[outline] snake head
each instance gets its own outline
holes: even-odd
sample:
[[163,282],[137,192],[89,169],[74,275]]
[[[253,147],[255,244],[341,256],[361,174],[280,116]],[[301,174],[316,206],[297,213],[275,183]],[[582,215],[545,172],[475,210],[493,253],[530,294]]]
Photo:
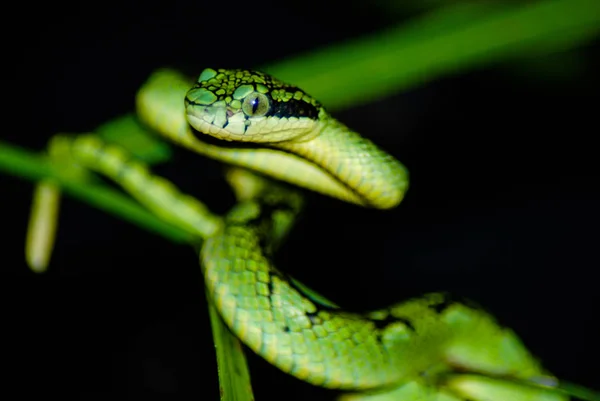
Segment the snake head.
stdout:
[[298,88],[284,83],[262,72],[239,69],[235,70],[206,68],[202,72],[194,86],[187,92],[185,101],[187,118],[191,126],[202,133],[224,140],[232,141],[275,142],[301,138],[314,132],[319,128],[318,117],[323,108],[316,100]]

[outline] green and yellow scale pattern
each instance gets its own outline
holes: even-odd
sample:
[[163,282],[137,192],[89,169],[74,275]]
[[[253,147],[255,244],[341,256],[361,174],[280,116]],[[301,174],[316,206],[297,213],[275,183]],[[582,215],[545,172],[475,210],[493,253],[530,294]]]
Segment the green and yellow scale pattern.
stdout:
[[544,374],[537,363],[510,330],[503,329],[485,312],[454,301],[444,294],[432,294],[364,315],[350,313],[334,307],[326,307],[312,300],[290,282],[288,278],[275,269],[261,244],[261,230],[250,223],[253,217],[239,222],[226,224],[224,232],[208,239],[201,252],[201,260],[209,292],[227,324],[244,343],[275,366],[313,384],[338,389],[370,389],[430,377],[458,366],[468,369],[473,367],[504,376],[527,378]]
[[[260,211],[267,201],[240,205],[236,210],[256,210],[244,218],[237,217],[234,224],[229,220],[222,232],[207,239],[201,251],[201,260],[209,292],[227,324],[249,347],[279,368],[314,384],[332,388],[353,389],[369,389],[414,380],[459,366],[468,369],[473,367],[494,374],[524,378],[543,375],[543,370],[511,331],[500,327],[486,312],[450,300],[441,294],[433,294],[366,315],[359,315],[315,303],[274,268],[265,252],[264,230],[259,222],[276,220],[273,214],[264,217]],[[303,92],[260,73],[246,70],[220,70],[206,69],[191,88],[176,76],[155,76],[139,91],[138,102],[140,113],[147,124],[199,153],[361,205],[388,209],[399,203],[408,186],[408,173],[398,161],[330,116],[319,104]],[[213,108],[224,108],[229,119],[242,112],[245,99],[257,92],[267,95],[271,108],[259,117],[257,122],[270,121],[269,129],[263,125],[260,143],[274,135],[276,140],[261,147],[216,146],[202,138],[207,133],[219,139],[231,140],[230,133],[221,133],[222,126],[207,127],[203,118],[212,119]],[[295,118],[309,120],[301,130],[281,141],[281,131],[289,132],[289,109],[278,106],[292,99],[318,109],[316,115],[296,114]],[[173,96],[173,109],[165,109],[165,96]],[[180,103],[185,93],[187,123]],[[266,209],[280,211],[286,207],[279,204]],[[244,120],[256,123],[246,112]],[[174,82],[182,89],[173,92]]]
[[268,94],[272,102],[270,109],[266,115],[282,118],[295,118],[297,122],[299,117],[317,118],[320,112],[325,111],[319,102],[297,87],[287,84],[261,72],[245,70],[231,70],[221,69],[217,70],[205,69],[193,88],[202,90],[194,91],[194,100],[187,96],[187,100],[192,100],[205,105],[210,105],[216,102],[223,101],[235,109],[242,109],[241,99],[253,92]]
[[[289,138],[283,141],[264,143],[254,148],[218,145],[208,142],[201,137],[206,135],[189,126],[182,98],[199,102],[199,106],[206,109],[212,107],[216,101],[209,105],[203,105],[199,98],[205,98],[207,87],[216,87],[223,80],[202,81],[192,84],[188,79],[177,73],[169,70],[154,74],[140,90],[137,97],[138,113],[142,121],[173,141],[198,153],[237,166],[248,168],[268,176],[350,202],[365,206],[387,209],[399,204],[408,188],[408,171],[396,159],[332,117],[316,102],[304,103],[318,107],[318,115],[312,118],[299,116],[310,121],[300,132],[295,132],[296,138]],[[273,79],[262,81],[272,101],[273,91],[280,102],[285,103],[289,96],[282,96],[278,81]],[[282,120],[285,116],[264,116],[265,120],[282,123],[268,126],[269,134],[277,136],[283,131],[290,131]],[[231,113],[240,113],[237,101],[233,96],[233,85],[217,101],[224,101]],[[214,129],[210,134],[225,140],[232,139]],[[253,136],[262,138],[262,143],[267,134]],[[296,89],[290,90],[285,93],[298,93]],[[243,70],[246,76],[252,72]],[[247,139],[246,144],[253,139]]]
[[[530,379],[549,376],[512,331],[499,325],[488,313],[465,302],[459,302],[444,294],[430,294],[365,314],[348,312],[320,299],[274,267],[271,256],[292,225],[303,203],[298,192],[251,174],[240,180],[235,179],[237,169],[232,169],[228,177],[240,201],[224,220],[211,214],[200,202],[180,192],[166,180],[152,175],[143,164],[133,161],[117,147],[100,143],[96,137],[85,135],[73,140],[59,135],[50,143],[51,155],[109,176],[155,213],[204,239],[199,256],[209,294],[227,325],[246,345],[278,368],[308,382],[328,388],[354,390],[387,389],[409,400],[446,401],[500,401],[505,393],[514,401],[566,401],[568,397],[535,389],[511,388],[501,378]],[[140,90],[137,97],[138,116],[146,125],[172,141],[197,153],[277,179],[364,206],[385,209],[397,206],[408,187],[408,172],[396,159],[330,116],[320,104],[303,91],[259,72],[244,70],[205,69],[195,83],[173,70],[161,70],[152,75]],[[488,376],[486,385],[475,377],[460,374],[452,390],[464,387],[462,395],[451,394],[438,386],[437,380],[449,372],[477,372]],[[206,134],[228,141],[236,141],[227,144],[206,140]],[[230,121],[243,122],[243,126],[230,126]],[[238,145],[236,136],[244,136],[243,145]],[[416,382],[417,392],[406,395]]]

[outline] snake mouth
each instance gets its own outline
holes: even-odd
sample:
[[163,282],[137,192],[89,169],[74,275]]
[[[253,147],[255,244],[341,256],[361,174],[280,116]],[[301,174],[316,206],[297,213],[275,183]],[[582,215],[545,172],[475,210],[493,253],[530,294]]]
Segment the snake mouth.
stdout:
[[191,126],[198,131],[215,137],[221,140],[232,141],[241,141],[243,142],[251,140],[251,135],[247,135],[247,129],[249,124],[243,113],[233,111],[233,110],[225,105],[200,105],[186,99],[186,112],[187,118]]
[[270,116],[248,117],[243,111],[232,108],[225,104],[201,105],[186,98],[185,107],[188,122],[193,128],[201,133],[209,135],[221,140],[228,141],[265,143],[273,143],[280,142],[306,135],[311,132],[315,122],[310,119],[293,117],[285,118]]

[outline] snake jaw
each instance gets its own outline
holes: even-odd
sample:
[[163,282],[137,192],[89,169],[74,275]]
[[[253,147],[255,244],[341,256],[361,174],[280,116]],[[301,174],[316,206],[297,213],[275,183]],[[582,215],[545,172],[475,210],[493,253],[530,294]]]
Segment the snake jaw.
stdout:
[[206,106],[186,101],[186,113],[190,125],[199,132],[210,135],[218,139],[229,141],[251,142],[279,142],[299,138],[303,139],[314,130],[315,123],[312,119],[294,117],[284,118],[259,116],[261,117],[248,117],[240,110],[221,102]]
[[256,138],[252,138],[246,133],[247,121],[244,117],[243,113],[238,112],[230,107],[224,102],[218,102],[208,106],[199,105],[191,102],[186,102],[186,112],[188,120],[194,129],[202,133],[210,135],[222,140],[231,141],[243,141],[256,140]]
[[[228,125],[227,110],[225,105],[219,106],[215,105],[209,106],[205,106],[189,103],[186,102],[186,112],[189,123],[197,130],[203,133],[218,137],[225,136],[227,132],[222,128]],[[225,137],[221,139],[226,139]]]

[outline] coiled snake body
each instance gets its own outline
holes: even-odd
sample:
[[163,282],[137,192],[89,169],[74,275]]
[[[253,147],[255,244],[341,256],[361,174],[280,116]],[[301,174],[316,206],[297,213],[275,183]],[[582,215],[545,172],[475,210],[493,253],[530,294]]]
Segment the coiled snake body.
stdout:
[[[205,239],[199,255],[208,292],[226,324],[249,348],[280,369],[310,383],[328,388],[354,391],[345,400],[456,401],[564,401],[569,398],[542,386],[553,381],[512,331],[501,326],[485,311],[437,292],[365,314],[350,313],[319,296],[275,268],[270,257],[292,225],[303,201],[298,191],[276,181],[286,182],[365,207],[388,209],[399,205],[408,187],[408,172],[397,160],[329,115],[317,101],[300,89],[253,70],[205,69],[194,83],[173,70],[161,70],[152,75],[137,94],[137,115],[143,123],[178,145],[233,166],[227,176],[240,201],[224,219],[211,214],[198,200],[180,193],[166,180],[152,175],[143,164],[131,160],[120,148],[102,143],[95,135],[83,135],[72,140],[58,134],[50,143],[49,154],[57,163],[76,173],[82,166],[112,178],[154,213]],[[41,269],[47,261],[52,234],[38,235],[52,225],[42,216],[56,216],[57,212],[37,205],[40,198],[58,191],[52,182],[38,184],[28,239],[28,260],[31,267]]]
[[[511,331],[500,326],[486,312],[455,301],[443,294],[432,294],[364,315],[349,313],[331,305],[323,305],[307,296],[272,265],[264,249],[280,223],[297,212],[298,202],[291,191],[272,189],[233,209],[222,232],[208,239],[202,249],[200,257],[210,295],[228,326],[251,349],[282,370],[314,384],[331,388],[358,390],[384,388],[460,369],[493,375],[526,379],[544,374],[540,366]],[[185,79],[171,73],[157,74],[147,82],[138,94],[138,113],[146,123],[174,141],[201,154],[360,205],[384,209],[397,206],[408,187],[408,173],[398,161],[330,116],[316,100],[301,90],[260,72],[244,70],[205,69],[191,88]],[[206,134],[227,141],[257,144],[254,148],[215,145],[204,140]]]

